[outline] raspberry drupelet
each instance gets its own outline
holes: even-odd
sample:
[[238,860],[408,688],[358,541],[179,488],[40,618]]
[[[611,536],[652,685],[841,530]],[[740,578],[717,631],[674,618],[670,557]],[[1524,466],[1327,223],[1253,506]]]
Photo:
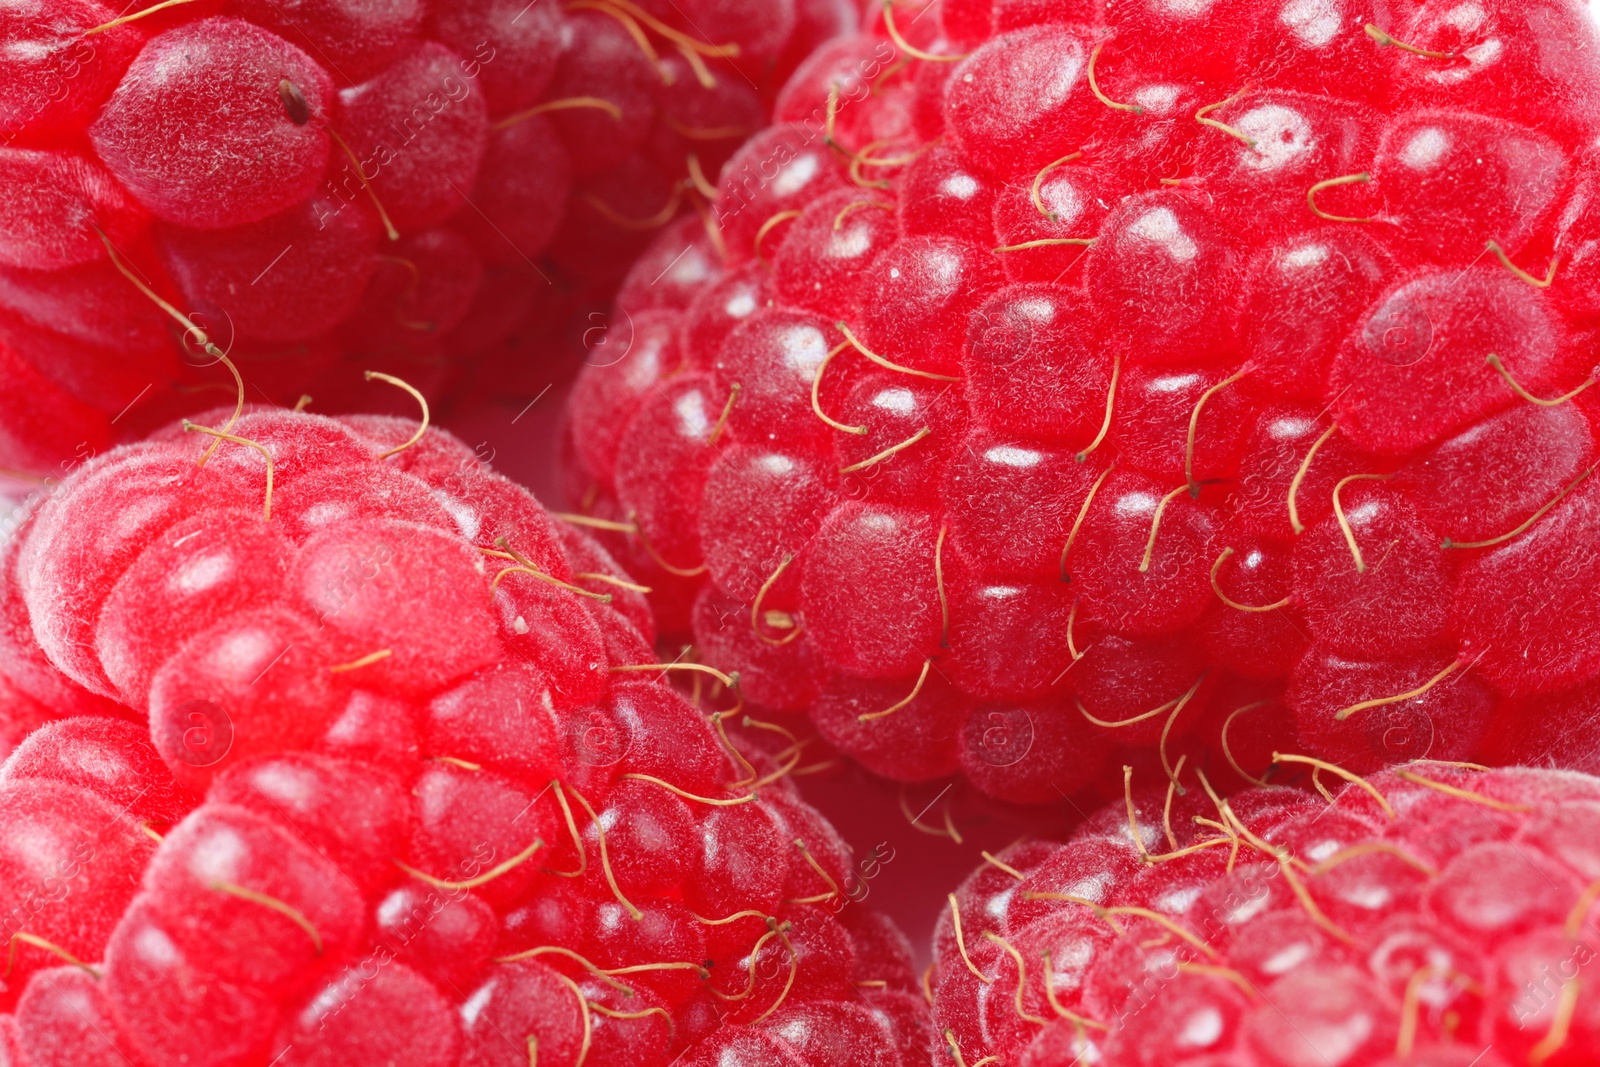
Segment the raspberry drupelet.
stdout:
[[[115,449],[78,470],[31,517],[7,566],[7,643],[37,642],[8,669],[38,724],[0,766],[0,896],[6,903],[0,1061],[20,1067],[387,1064],[394,1067],[563,1067],[724,1063],[732,1048],[748,1062],[810,1067],[919,1064],[934,1038],[903,934],[861,904],[885,854],[859,860],[788,778],[802,755],[775,732],[709,717],[665,681],[688,667],[657,662],[645,594],[586,533],[560,522],[458,440],[423,421],[228,408]],[[72,699],[41,704],[50,687]]]
[[1091,818],[1066,842],[1025,841],[993,855],[948,899],[927,980],[944,1046],[953,1063],[1054,1067],[1075,1062],[1120,1067],[1557,1067],[1600,1063],[1600,1004],[1589,976],[1600,949],[1600,779],[1578,772],[1419,762],[1398,766],[1363,779],[1324,764],[1327,799],[1294,787],[1248,790],[1225,800],[1198,787],[1181,797],[1137,791]]
[[466,357],[490,352],[545,305],[579,297],[604,301],[655,228],[706,199],[709,182],[742,140],[766,123],[776,86],[821,41],[854,29],[858,17],[848,0],[735,0],[702,4],[596,0],[564,6],[553,0],[293,0],[143,0],[123,8],[96,0],[28,0],[7,13],[0,44],[0,263],[0,469],[44,475],[176,414],[169,387],[215,385],[201,333],[229,352],[279,404],[309,390],[331,409],[357,391],[358,368],[383,365],[437,394]]
[[1600,321],[1597,32],[1584,5],[1565,0],[1177,3],[1151,1],[882,3],[866,35],[830,42],[779,93],[776,120],[725,167],[717,209],[722,248],[683,224],[642,257],[618,296],[634,332],[624,360],[585,369],[570,404],[571,494],[620,558],[651,587],[662,630],[692,634],[705,662],[741,673],[749,699],[783,712],[808,712],[825,738],[877,772],[908,781],[962,772],[984,792],[1015,803],[1053,802],[1118,764],[1157,756],[1170,775],[1183,755],[1234,785],[1261,775],[1274,745],[1332,758],[1360,773],[1409,758],[1470,759],[1495,721],[1544,715],[1552,694],[1595,689],[1600,669],[1594,597],[1595,333]]

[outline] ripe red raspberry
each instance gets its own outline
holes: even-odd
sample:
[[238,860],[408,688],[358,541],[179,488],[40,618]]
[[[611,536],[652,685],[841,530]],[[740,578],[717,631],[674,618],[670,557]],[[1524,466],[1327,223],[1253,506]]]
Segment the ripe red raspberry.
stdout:
[[195,798],[177,784],[151,744],[145,725],[95,714],[79,714],[49,722],[30,733],[0,766],[0,803],[6,811],[0,818],[0,882],[7,908],[3,922],[9,955],[0,1000],[10,1005],[33,973],[57,963],[47,946],[69,946],[98,953],[137,890],[139,874],[155,852],[156,833],[194,808]]
[[[730,730],[667,686],[645,597],[595,541],[554,518],[451,435],[398,418],[223,410],[210,430],[185,422],[94,460],[63,483],[26,528],[14,566],[35,664],[44,656],[86,694],[20,743],[0,770],[0,891],[11,958],[0,992],[8,1063],[57,1067],[112,1060],[137,1065],[395,1064],[410,1067],[713,1063],[725,1048],[750,1044],[782,1063],[914,1063],[932,1039],[904,938],[887,919],[854,906],[885,856],[860,861],[788,779],[801,754],[754,725]],[[83,714],[101,699],[122,718]]]
[[577,292],[604,301],[652,231],[702,194],[741,139],[766,122],[774,88],[816,44],[857,24],[848,0],[741,0],[683,5],[611,0],[564,10],[555,0],[361,4],[342,0],[187,0],[119,9],[96,0],[22,4],[0,29],[0,181],[8,191],[0,221],[0,467],[37,474],[170,416],[174,403],[163,395],[178,377],[200,384],[206,339],[229,351],[282,404],[309,390],[329,410],[348,402],[354,362],[448,367],[496,346],[541,305]]
[[[122,715],[128,713],[113,700],[90,693],[58,671],[37,644],[26,604],[22,597],[16,568],[17,550],[32,520],[30,515],[0,550],[0,752],[7,755],[39,726],[50,719],[86,715]],[[20,508],[25,511],[29,505],[25,502]]]
[[1065,844],[1035,841],[1012,846],[967,878],[940,920],[931,975],[935,1022],[955,1063],[1001,1062],[1026,1067],[1079,1063],[1124,1067],[1401,1067],[1495,1067],[1593,1064],[1600,1049],[1600,1004],[1587,977],[1600,949],[1600,779],[1574,772],[1415,762],[1351,782],[1325,800],[1295,788],[1254,789],[1215,803],[1198,787],[1179,797],[1135,793],[1088,820]]
[[663,630],[691,632],[710,662],[742,674],[749,697],[783,711],[809,710],[823,736],[879,772],[908,781],[962,771],[986,792],[1013,802],[1048,802],[1094,778],[1114,745],[1258,774],[1276,743],[1366,770],[1422,755],[1460,760],[1479,750],[1497,708],[1600,680],[1600,626],[1589,590],[1600,562],[1587,541],[1597,508],[1593,332],[1600,323],[1600,178],[1591,153],[1600,80],[1594,22],[1574,0],[1190,3],[883,2],[870,35],[831,41],[798,70],[778,97],[777,125],[751,140],[723,171],[718,212],[725,254],[685,226],[643,256],[618,296],[633,331],[625,358],[586,369],[570,404],[572,491],[631,569],[651,586]]

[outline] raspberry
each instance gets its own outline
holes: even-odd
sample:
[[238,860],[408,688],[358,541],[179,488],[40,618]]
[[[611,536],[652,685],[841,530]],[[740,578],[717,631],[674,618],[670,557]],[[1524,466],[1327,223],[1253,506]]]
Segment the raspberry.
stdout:
[[[7,906],[5,925],[10,965],[6,979],[5,1000],[10,1001],[32,974],[56,962],[52,946],[70,946],[98,954],[137,890],[139,873],[155,852],[154,844],[123,804],[104,797],[109,787],[154,784],[171,777],[164,772],[141,783],[133,766],[120,768],[122,781],[97,782],[98,788],[62,780],[72,768],[50,767],[47,753],[39,766],[7,766],[6,781],[0,790],[0,879],[4,881]],[[93,758],[95,745],[92,740],[74,750],[68,741],[67,752]]]
[[7,755],[39,726],[50,719],[61,717],[125,714],[113,700],[90,693],[58,671],[37,644],[19,583],[16,565],[20,542],[31,524],[31,517],[0,551],[0,751]]
[[732,728],[663,682],[673,672],[721,675],[693,663],[657,664],[647,600],[604,550],[426,421],[227,408],[92,459],[37,508],[4,572],[8,690],[74,701],[25,707],[18,730],[44,717],[0,765],[0,878],[11,957],[0,994],[8,1062],[65,1067],[113,1055],[131,1063],[488,1065],[699,1062],[748,1041],[787,1062],[913,1063],[932,1038],[904,937],[887,919],[855,907],[882,856],[858,864],[832,826],[800,799],[789,777],[801,755],[763,721]]
[[769,711],[811,714],[825,738],[882,774],[908,782],[963,771],[1001,800],[1039,804],[1093,782],[1110,756],[1205,766],[1234,787],[1263,774],[1273,740],[1366,772],[1406,758],[1466,759],[1494,748],[1499,724],[1553,717],[1528,759],[1577,726],[1600,669],[1588,580],[1597,558],[1582,538],[1598,500],[1591,344],[1600,300],[1595,261],[1593,21],[1568,0],[1450,4],[1157,3],[895,2],[875,9],[869,33],[828,42],[777,95],[776,125],[749,141],[722,172],[719,244],[685,229],[662,235],[619,292],[633,347],[584,371],[570,400],[570,493],[651,594],[663,632],[685,634]]
[[[741,139],[765,123],[774,87],[821,41],[854,28],[858,16],[845,0],[722,1],[685,7],[620,0],[582,10],[498,0],[431,6],[412,0],[385,3],[182,0],[117,11],[94,0],[24,5],[8,17],[3,33],[0,177],[12,194],[0,212],[0,354],[9,388],[0,394],[0,468],[42,476],[162,423],[185,404],[172,386],[215,385],[212,344],[234,356],[273,399],[286,405],[306,391],[326,410],[363,409],[352,366],[439,367],[430,394],[450,388],[468,356],[493,362],[502,346],[526,339],[553,353],[566,324],[545,322],[586,301],[608,301],[618,279],[658,227],[697,203]],[[33,415],[45,403],[63,417],[47,422]]]
[[1600,818],[1600,780],[1583,773],[1514,767],[1497,770],[1427,761],[1400,765],[1365,780],[1322,764],[1351,780],[1324,799],[1293,786],[1249,789],[1223,801],[1204,779],[1183,794],[1139,791],[1088,819],[1065,843],[1030,841],[1005,849],[968,877],[940,918],[929,980],[945,1049],[960,1064],[992,1058],[1033,1067],[1082,1060],[1116,1065],[1489,1064],[1590,1063],[1600,1042],[1600,1017],[1579,976],[1595,951],[1596,820]]

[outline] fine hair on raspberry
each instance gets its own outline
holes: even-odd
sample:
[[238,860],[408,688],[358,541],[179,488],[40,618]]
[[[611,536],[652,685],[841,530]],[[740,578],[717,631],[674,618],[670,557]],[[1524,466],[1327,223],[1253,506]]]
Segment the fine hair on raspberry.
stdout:
[[1297,787],[1253,788],[1224,799],[1207,785],[1182,795],[1129,782],[1124,799],[1088,817],[1066,842],[1025,841],[992,855],[947,899],[927,980],[945,1054],[958,1064],[993,1062],[1038,1067],[1087,1062],[1132,1067],[1298,1067],[1303,1064],[1462,1067],[1593,1063],[1600,1040],[1600,1016],[1585,979],[1596,961],[1600,779],[1578,772],[1418,761],[1363,778],[1325,764],[1316,768],[1325,797]]
[[373,371],[372,389],[397,388],[421,403],[421,420],[376,416],[328,417],[237,403],[167,427],[83,465],[37,508],[5,562],[3,639],[18,653],[0,664],[8,757],[0,767],[0,896],[8,958],[0,993],[0,1059],[29,1067],[76,1067],[87,1063],[451,1067],[716,1064],[735,1054],[773,1063],[858,1062],[904,1067],[934,1040],[903,933],[861,903],[890,852],[859,858],[792,784],[805,745],[762,720],[727,721],[669,683],[694,672],[736,694],[738,679],[684,661],[660,662],[645,593],[584,530],[549,513],[458,439],[432,426],[423,396],[404,380]]
[[189,410],[192,391],[222,387],[208,345],[228,351],[264,396],[287,407],[309,392],[325,412],[371,409],[359,372],[370,367],[405,376],[431,397],[493,398],[541,375],[569,373],[568,318],[584,307],[605,307],[626,269],[664,224],[704,212],[713,178],[743,139],[767,123],[777,87],[817,45],[858,25],[854,0],[609,0],[565,6],[553,0],[293,0],[169,0],[120,6],[96,0],[51,0],[10,11],[0,32],[0,181],[9,194],[0,206],[0,465],[7,480],[62,476],[58,464],[139,436]]
[[991,798],[1037,806],[1089,786],[1115,790],[1118,765],[1204,766],[1225,789],[1271,776],[1274,749],[1312,754],[1362,773],[1408,759],[1583,760],[1583,744],[1564,745],[1600,694],[1600,620],[1595,613],[1595,331],[1599,326],[1596,24],[1582,5],[1564,0],[1195,3],[882,2],[863,33],[821,46],[779,93],[774,123],[731,158],[721,177],[720,246],[685,224],[660,236],[618,294],[635,339],[624,359],[587,367],[569,402],[569,494],[614,552],[648,585],[663,632],[691,636],[705,661],[741,675],[748,698],[774,713],[807,714],[825,739],[875,772],[908,783],[959,774]]

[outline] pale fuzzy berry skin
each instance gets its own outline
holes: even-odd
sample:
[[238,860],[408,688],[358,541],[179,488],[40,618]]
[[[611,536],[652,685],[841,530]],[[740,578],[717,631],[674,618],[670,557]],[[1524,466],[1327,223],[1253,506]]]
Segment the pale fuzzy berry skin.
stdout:
[[[989,1056],[1032,1067],[1087,1061],[1113,1067],[1251,1067],[1436,1065],[1593,1064],[1600,1053],[1600,1006],[1583,978],[1597,957],[1600,779],[1577,772],[1512,767],[1484,772],[1422,761],[1341,786],[1330,801],[1295,787],[1247,790],[1227,801],[1238,821],[1224,818],[1197,787],[1175,800],[1145,789],[1093,816],[1065,843],[1034,841],[1012,846],[966,879],[939,922],[932,975],[935,1025],[968,1065]],[[1192,820],[1228,821],[1235,838]]]
[[[947,2],[875,5],[868,32],[823,46],[779,92],[775,126],[751,139],[722,174],[720,250],[686,223],[662,236],[618,293],[633,344],[586,369],[570,399],[570,496],[627,531],[602,536],[647,584],[663,631],[689,634],[768,708],[809,713],[828,740],[881,774],[911,782],[962,771],[986,793],[1021,804],[1055,801],[1124,761],[1191,758],[1235,786],[1264,772],[1275,748],[1321,755],[1362,772],[1414,757],[1465,759],[1494,748],[1496,724],[1550,717],[1550,739],[1577,721],[1542,709],[1591,705],[1600,659],[1592,586],[1596,443],[1593,340],[1600,318],[1593,142],[1600,86],[1594,20],[1577,2],[1236,4]],[[1553,745],[1523,739],[1524,759],[1542,761]]]
[[504,363],[560,355],[565,313],[584,303],[603,306],[662,220],[687,212],[742,140],[768,121],[775,88],[820,42],[855,29],[860,17],[849,0],[725,0],[697,5],[608,4],[603,11],[499,0],[400,0],[378,4],[333,0],[188,0],[152,15],[91,0],[23,5],[0,30],[0,179],[9,193],[0,218],[0,467],[15,475],[59,476],[116,439],[135,439],[187,406],[174,388],[216,381],[203,345],[136,286],[144,285],[200,326],[277,403],[311,393],[324,411],[371,410],[379,402],[361,392],[359,370],[381,364],[440,397],[459,384],[468,358]]
[[127,714],[115,700],[92,694],[60,672],[38,646],[18,580],[16,562],[21,542],[33,520],[29,517],[0,552],[0,747],[7,755],[41,724],[58,717]]
[[248,412],[228,429],[272,456],[271,514],[263,456],[230,440],[200,465],[211,438],[172,427],[90,462],[43,502],[6,562],[8,668],[18,692],[68,697],[0,763],[0,894],[17,954],[0,987],[0,1032],[12,1064],[58,1067],[117,1059],[137,1067],[171,1064],[456,1067],[701,1062],[731,1041],[758,1041],[788,1064],[820,1067],[863,1054],[882,1067],[919,1063],[933,1036],[902,933],[858,904],[884,855],[860,860],[785,776],[799,760],[747,726],[725,736],[654,669],[653,622],[645,598],[597,542],[557,520],[448,433],[380,415],[331,418],[268,409]]

